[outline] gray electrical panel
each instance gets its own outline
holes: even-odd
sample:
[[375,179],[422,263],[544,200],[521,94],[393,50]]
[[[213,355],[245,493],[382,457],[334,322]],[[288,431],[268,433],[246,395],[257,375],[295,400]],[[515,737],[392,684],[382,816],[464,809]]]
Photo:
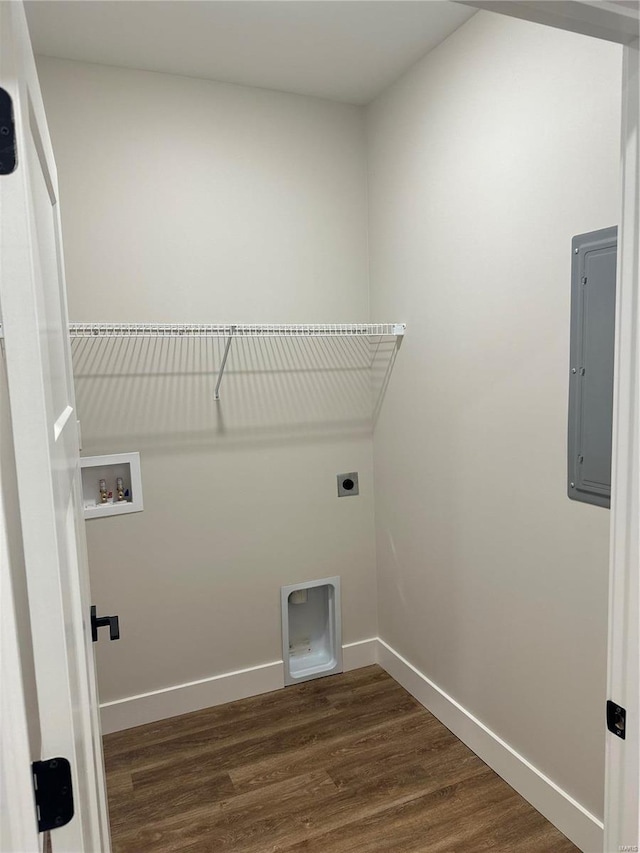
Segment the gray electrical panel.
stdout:
[[610,507],[614,356],[617,228],[613,227],[575,236],[572,242],[571,320],[568,450],[568,494],[570,498],[603,507]]

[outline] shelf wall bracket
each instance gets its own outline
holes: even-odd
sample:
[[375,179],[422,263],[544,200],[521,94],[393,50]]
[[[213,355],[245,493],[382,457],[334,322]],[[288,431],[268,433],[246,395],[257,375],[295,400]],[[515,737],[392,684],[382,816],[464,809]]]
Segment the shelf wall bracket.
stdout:
[[225,368],[231,345],[236,328],[235,326],[231,326],[230,335],[226,340],[224,352],[220,366],[214,393],[214,400],[219,402],[220,398],[219,391]]

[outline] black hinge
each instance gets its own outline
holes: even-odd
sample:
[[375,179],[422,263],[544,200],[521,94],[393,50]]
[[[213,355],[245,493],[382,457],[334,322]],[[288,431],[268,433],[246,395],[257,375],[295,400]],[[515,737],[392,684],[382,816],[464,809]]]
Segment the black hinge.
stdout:
[[622,739],[626,739],[626,709],[609,700],[607,702],[607,726],[609,731]]
[[43,832],[60,827],[70,822],[74,814],[71,768],[68,759],[59,757],[32,763],[39,832]]
[[6,90],[0,88],[0,175],[6,175],[11,173],[15,170],[17,163],[17,153],[12,99]]

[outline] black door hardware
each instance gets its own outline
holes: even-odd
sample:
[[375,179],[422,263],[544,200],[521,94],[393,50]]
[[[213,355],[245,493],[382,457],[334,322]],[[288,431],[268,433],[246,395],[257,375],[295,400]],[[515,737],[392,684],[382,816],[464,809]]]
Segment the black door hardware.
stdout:
[[626,709],[609,700],[607,702],[607,726],[608,730],[622,739],[626,739]]
[[119,619],[118,615],[112,616],[97,617],[96,610],[96,606],[91,605],[91,629],[93,642],[97,642],[98,638],[98,627],[109,627],[110,631],[110,641],[117,640],[120,638],[119,627]]
[[6,90],[0,88],[0,175],[7,175],[12,173],[16,168],[17,160],[15,130],[12,99]]
[[63,826],[71,821],[74,814],[74,806],[70,762],[64,758],[59,757],[31,763],[32,767],[39,832],[43,832]]

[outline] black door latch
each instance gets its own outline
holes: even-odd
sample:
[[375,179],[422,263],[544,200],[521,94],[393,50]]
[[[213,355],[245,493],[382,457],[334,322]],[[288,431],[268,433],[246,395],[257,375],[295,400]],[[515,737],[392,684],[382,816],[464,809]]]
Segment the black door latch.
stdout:
[[607,727],[610,732],[623,739],[626,739],[626,709],[609,700],[607,702]]
[[119,625],[119,619],[118,615],[112,616],[97,617],[97,606],[91,605],[91,629],[93,642],[97,642],[98,638],[98,628],[108,626],[110,630],[110,641],[117,640],[120,638]]

